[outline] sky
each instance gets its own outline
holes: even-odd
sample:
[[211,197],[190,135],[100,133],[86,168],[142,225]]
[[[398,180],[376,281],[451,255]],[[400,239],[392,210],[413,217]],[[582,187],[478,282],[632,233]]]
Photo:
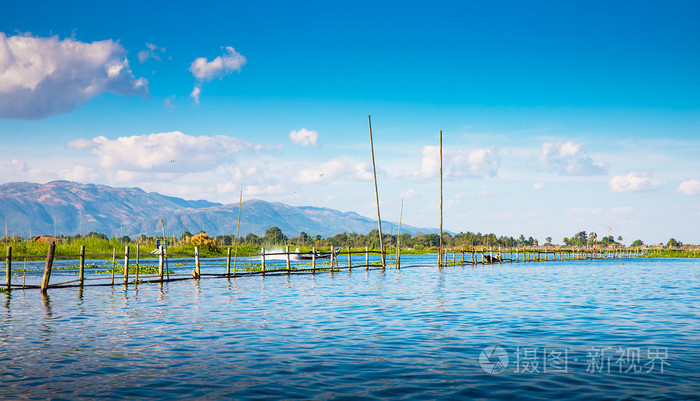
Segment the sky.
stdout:
[[23,181],[43,183],[58,180],[141,188],[166,195],[236,204],[242,184],[244,198],[353,211],[376,219],[368,115],[371,119],[382,219],[423,227],[440,226],[439,135],[442,130],[444,228],[455,233],[468,231],[559,242],[583,230],[653,245],[671,239],[700,245],[700,25],[699,1],[462,1],[340,1],[56,2],[0,0],[0,183]]

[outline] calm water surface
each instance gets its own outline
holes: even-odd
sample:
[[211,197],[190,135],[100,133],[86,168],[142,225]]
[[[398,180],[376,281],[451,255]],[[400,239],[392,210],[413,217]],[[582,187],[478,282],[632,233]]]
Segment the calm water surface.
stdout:
[[573,399],[699,399],[700,387],[700,260],[619,260],[507,264],[491,266],[435,268],[434,257],[401,257],[404,263],[425,265],[395,269],[281,276],[211,279],[131,286],[54,289],[45,297],[36,290],[18,290],[0,296],[0,399],[172,398],[181,399],[466,399],[470,398]]

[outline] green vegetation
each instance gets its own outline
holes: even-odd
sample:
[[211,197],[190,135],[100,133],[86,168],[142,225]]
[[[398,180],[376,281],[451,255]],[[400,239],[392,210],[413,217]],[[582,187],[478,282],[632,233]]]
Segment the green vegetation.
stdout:
[[[332,248],[340,247],[343,255],[349,246],[353,252],[363,253],[366,247],[375,252],[379,250],[379,231],[375,229],[366,234],[352,233],[343,233],[324,238],[319,235],[313,236],[301,231],[297,237],[288,237],[277,227],[270,227],[261,238],[253,233],[239,239],[235,247],[236,240],[234,235],[223,235],[212,238],[202,231],[194,235],[186,231],[179,237],[167,237],[165,243],[169,257],[192,257],[197,245],[201,256],[226,256],[228,249],[232,249],[232,255],[245,256],[259,255],[261,247],[271,248],[289,245],[292,251],[298,249],[302,253],[308,253],[314,248],[319,252],[327,252]],[[69,257],[75,259],[79,255],[81,246],[85,246],[87,259],[109,259],[115,250],[120,260],[127,245],[133,258],[138,244],[141,259],[157,259],[156,248],[163,238],[141,235],[137,240],[126,237],[108,239],[105,234],[91,233],[86,236],[61,236],[56,239],[56,259]],[[517,238],[470,232],[461,232],[455,235],[445,232],[442,237],[442,242],[445,249],[462,249],[468,251],[475,249],[512,249],[516,247],[524,248],[539,245],[539,241],[531,236],[527,238],[522,234]],[[440,243],[439,234],[402,233],[400,241],[403,254],[422,254],[435,253]],[[611,235],[600,238],[593,232],[582,231],[570,237],[562,239],[564,246],[575,247],[594,246],[598,248],[623,247],[621,235],[616,239]],[[5,238],[6,244],[13,246],[13,256],[24,256],[44,259],[50,244],[17,237]],[[667,253],[674,255],[695,255],[697,251],[672,238],[665,244],[666,249],[678,249],[678,252]],[[397,235],[383,233],[382,238],[388,254],[392,254],[399,239]],[[550,237],[546,237],[545,247],[558,247]],[[630,245],[635,248],[645,246],[638,238]],[[665,247],[659,243],[658,248]]]

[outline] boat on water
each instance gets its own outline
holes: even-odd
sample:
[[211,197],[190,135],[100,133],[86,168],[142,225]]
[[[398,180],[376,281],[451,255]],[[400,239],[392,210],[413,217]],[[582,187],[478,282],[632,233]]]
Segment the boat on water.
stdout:
[[329,252],[321,252],[311,253],[300,253],[298,249],[296,251],[296,257],[300,260],[308,260],[317,259],[324,259],[329,258],[333,255],[337,255],[341,249],[340,247],[337,247]]

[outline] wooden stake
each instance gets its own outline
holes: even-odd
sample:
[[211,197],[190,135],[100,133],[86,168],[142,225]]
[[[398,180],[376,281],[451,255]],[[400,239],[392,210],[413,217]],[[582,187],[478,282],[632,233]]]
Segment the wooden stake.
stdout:
[[366,270],[369,270],[369,250],[368,246],[365,247],[366,265]]
[[200,264],[199,247],[197,246],[194,247],[195,259],[195,278],[198,279],[200,278]]
[[439,250],[439,258],[438,265],[439,267],[443,266],[443,258],[442,254],[443,250],[443,191],[443,163],[442,140],[442,130],[440,130],[439,140],[440,162],[440,227]]
[[140,244],[137,243],[136,254],[136,269],[135,282],[138,283],[139,277],[140,258],[139,254],[140,250]]
[[128,244],[125,248],[124,261],[124,284],[128,284],[128,278],[129,258],[129,248]]
[[237,230],[235,242],[234,264],[234,276],[237,269],[237,255],[239,238],[240,226],[241,213],[242,205],[243,183],[241,183],[241,187],[239,201],[239,210],[238,217]]
[[288,275],[290,272],[290,258],[289,247],[287,244],[285,247],[286,261],[286,265]]
[[384,251],[382,233],[380,212],[380,208],[378,190],[376,174],[375,160],[373,148],[373,140],[372,135],[371,120],[370,115],[368,115],[369,133],[370,137],[371,155],[373,170],[374,184],[376,203],[377,212],[378,220],[379,242],[382,255],[382,267],[385,267],[385,255]]
[[262,271],[263,276],[265,273],[266,268],[265,263],[265,249],[263,246],[261,249],[261,253]]
[[316,251],[315,247],[312,247],[312,273],[315,273],[316,267]]
[[229,278],[230,276],[231,270],[231,248],[228,248],[227,251],[227,255],[226,274]]
[[85,258],[85,245],[81,245],[80,250],[80,255],[79,276],[79,280],[80,286],[83,286],[84,282],[84,278]]
[[403,201],[403,196],[401,199],[400,217],[398,230],[397,239],[396,259],[397,269],[400,269],[400,250],[401,228],[402,223]]
[[348,263],[348,270],[351,270],[352,265],[351,260],[351,249],[348,245],[347,251]]
[[8,291],[12,290],[11,289],[11,278],[12,276],[11,271],[11,267],[12,247],[10,246],[7,247],[6,266],[6,286]]
[[53,261],[54,257],[55,249],[55,242],[52,242],[49,248],[48,252],[42,281],[41,290],[42,293],[46,293],[49,285],[50,278]]
[[162,280],[164,275],[164,256],[163,247],[162,245],[158,247],[159,261],[159,279]]

